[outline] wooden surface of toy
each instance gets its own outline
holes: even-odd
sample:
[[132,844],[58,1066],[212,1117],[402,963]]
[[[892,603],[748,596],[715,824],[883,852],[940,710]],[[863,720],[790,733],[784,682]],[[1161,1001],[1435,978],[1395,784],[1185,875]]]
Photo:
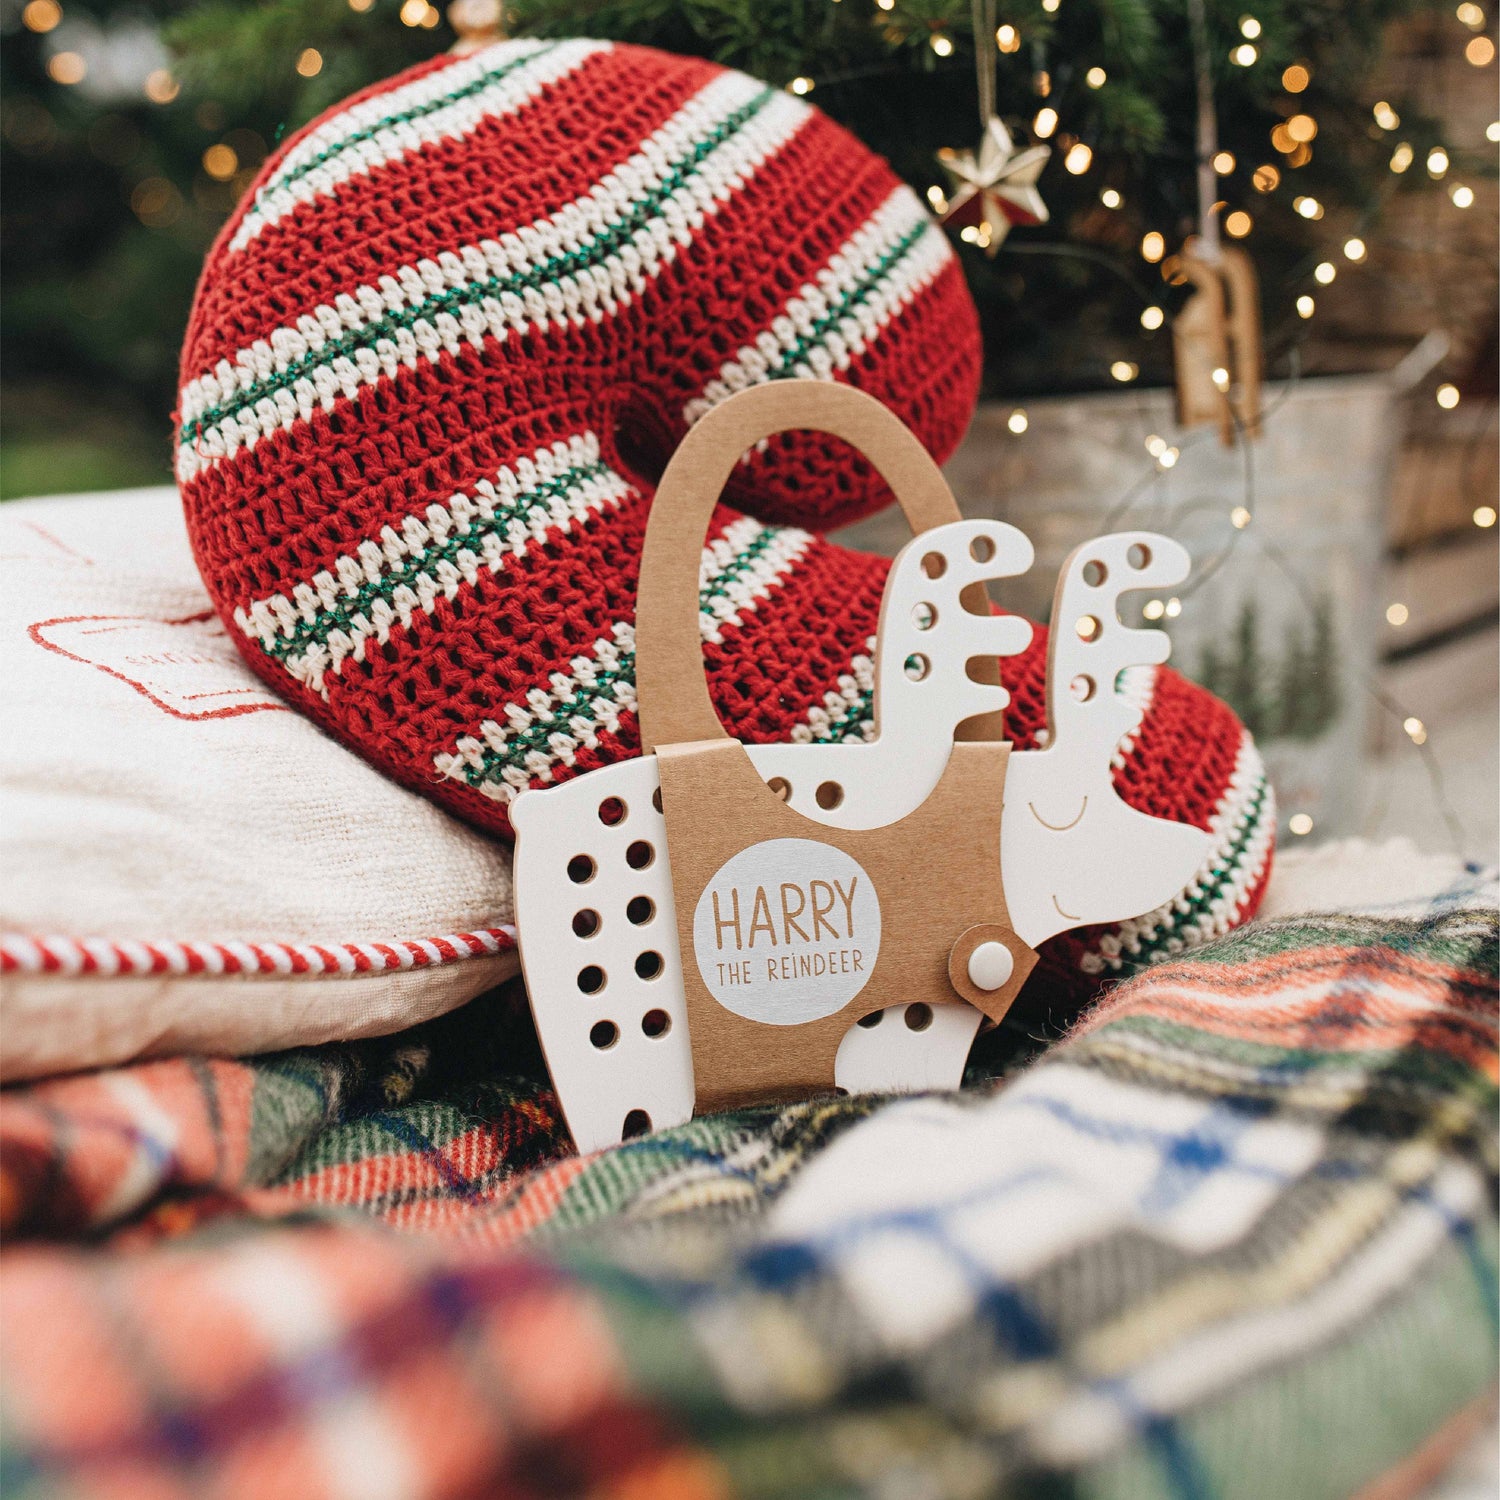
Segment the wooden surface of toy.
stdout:
[[[700,421],[665,473],[648,535],[637,620],[638,702],[647,754],[515,801],[517,910],[527,981],[544,1050],[576,1143],[585,1151],[688,1119],[694,1109],[838,1087],[853,1091],[955,1087],[984,1015],[1002,1015],[1044,938],[1081,922],[1123,920],[1167,900],[1199,870],[1210,842],[1205,832],[1134,812],[1113,791],[1111,757],[1141,718],[1124,687],[1130,666],[1165,660],[1167,637],[1121,623],[1116,602],[1127,589],[1161,589],[1187,575],[1187,555],[1172,541],[1143,532],[1098,539],[1070,557],[1059,581],[1049,662],[1049,733],[1044,747],[1015,753],[997,740],[1006,702],[996,664],[1030,643],[1028,623],[992,613],[983,583],[1024,572],[1033,556],[1027,538],[1002,522],[962,522],[939,470],[898,420],[866,395],[823,382],[786,382],[741,393]],[[706,521],[725,477],[752,444],[785,427],[821,427],[855,443],[891,483],[918,533],[891,565],[875,651],[875,735],[864,743],[741,745],[725,736],[706,691],[694,584]],[[881,940],[895,918],[907,957],[880,975],[848,929],[869,922],[875,886]],[[783,1021],[755,1018],[774,983]],[[714,908],[712,876],[728,871]]]

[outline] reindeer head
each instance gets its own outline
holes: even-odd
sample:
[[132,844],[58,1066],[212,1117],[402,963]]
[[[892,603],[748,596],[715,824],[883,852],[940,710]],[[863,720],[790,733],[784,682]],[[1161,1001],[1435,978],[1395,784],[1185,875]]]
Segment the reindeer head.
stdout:
[[1119,596],[1128,590],[1169,588],[1187,577],[1191,561],[1182,545],[1150,532],[1103,536],[1072,552],[1061,570],[1053,611],[1048,668],[1048,737],[1044,748],[1012,755],[1007,780],[1001,844],[1007,903],[1016,932],[1032,946],[1067,928],[1134,917],[1163,904],[1189,883],[1209,853],[1213,841],[1204,830],[1139,813],[1117,797],[1111,765],[1120,742],[1138,728],[1144,711],[1132,698],[1130,668],[1157,665],[1167,660],[1171,643],[1163,631],[1125,627],[1116,613]]

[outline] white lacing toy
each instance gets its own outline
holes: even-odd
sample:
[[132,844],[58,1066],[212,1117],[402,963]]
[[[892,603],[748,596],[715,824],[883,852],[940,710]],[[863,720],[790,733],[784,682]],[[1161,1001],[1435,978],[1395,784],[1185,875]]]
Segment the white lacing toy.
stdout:
[[[1034,560],[1029,539],[1004,522],[961,520],[940,471],[893,414],[852,388],[820,382],[781,382],[741,392],[699,421],[662,478],[646,540],[637,624],[637,669],[645,754],[551,788],[526,791],[513,804],[517,917],[527,988],[549,1069],[575,1143],[584,1152],[690,1119],[697,1097],[682,955],[693,951],[690,931],[680,934],[656,748],[696,735],[657,732],[675,717],[647,705],[676,698],[713,719],[701,671],[685,686],[669,663],[688,630],[701,662],[695,592],[671,587],[668,553],[702,548],[690,511],[706,514],[732,464],[758,439],[793,426],[835,432],[863,450],[896,492],[918,533],[891,565],[884,596],[875,652],[875,737],[863,743],[747,745],[753,770],[801,817],[831,829],[877,830],[920,809],[943,778],[956,739],[996,739],[1008,692],[995,681],[996,659],[1024,651],[1032,636],[1025,620],[989,613],[983,583],[1022,574]],[[1005,774],[998,858],[1010,929],[1030,949],[1070,927],[1129,919],[1161,905],[1190,882],[1210,854],[1205,831],[1138,812],[1120,799],[1113,786],[1112,755],[1143,717],[1130,692],[1131,669],[1165,662],[1171,645],[1163,631],[1125,627],[1116,604],[1128,589],[1166,590],[1187,578],[1189,555],[1168,537],[1136,531],[1097,538],[1068,557],[1057,585],[1048,663],[1048,728],[1043,748],[1010,753]],[[956,1088],[984,1013],[950,992],[903,997],[850,1023],[838,1046],[833,1079],[849,1092]],[[967,977],[981,991],[996,990],[1012,973],[1009,953],[990,942],[968,957]],[[912,848],[911,861],[941,861],[944,850]]]

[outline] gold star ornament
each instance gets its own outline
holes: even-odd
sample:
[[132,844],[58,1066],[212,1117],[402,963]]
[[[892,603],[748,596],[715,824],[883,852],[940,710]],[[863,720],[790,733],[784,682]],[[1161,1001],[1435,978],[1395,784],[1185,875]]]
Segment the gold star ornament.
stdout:
[[1047,145],[1033,145],[1017,151],[1007,128],[998,117],[991,116],[976,151],[942,150],[937,158],[951,180],[954,189],[939,222],[959,226],[962,238],[977,245],[993,258],[1013,226],[1046,223],[1049,213],[1035,185],[1051,153]]

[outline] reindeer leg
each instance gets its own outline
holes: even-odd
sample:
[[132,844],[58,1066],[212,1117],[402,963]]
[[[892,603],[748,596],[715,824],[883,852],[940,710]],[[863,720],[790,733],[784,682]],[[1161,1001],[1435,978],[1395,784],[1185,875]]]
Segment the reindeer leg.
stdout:
[[932,1005],[920,1004],[888,1007],[851,1026],[840,1045],[835,1061],[835,1082],[849,1093],[954,1090],[960,1086],[966,1061],[983,1016],[976,1008],[964,1003]]

